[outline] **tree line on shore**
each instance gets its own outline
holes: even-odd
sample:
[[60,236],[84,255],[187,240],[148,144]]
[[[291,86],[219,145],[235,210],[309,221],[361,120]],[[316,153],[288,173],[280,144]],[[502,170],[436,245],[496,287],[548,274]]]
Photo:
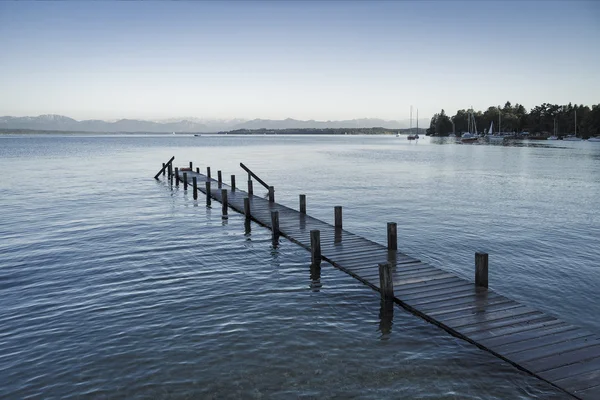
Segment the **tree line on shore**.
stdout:
[[[486,111],[458,110],[454,116],[448,116],[443,109],[432,117],[427,134],[433,136],[446,136],[454,132],[458,135],[463,132],[467,132],[469,125],[469,114],[472,113],[476,122],[478,133],[486,133],[493,120],[494,124],[494,131],[509,132],[514,133],[527,132],[531,135],[542,136],[549,136],[555,134],[555,127],[558,135],[575,134],[575,128],[578,137],[587,138],[600,134],[600,103],[591,107],[582,105],[559,105],[546,103],[533,107],[529,112],[520,104],[512,105],[508,100],[504,106],[490,106]],[[498,127],[499,117],[501,126]]]

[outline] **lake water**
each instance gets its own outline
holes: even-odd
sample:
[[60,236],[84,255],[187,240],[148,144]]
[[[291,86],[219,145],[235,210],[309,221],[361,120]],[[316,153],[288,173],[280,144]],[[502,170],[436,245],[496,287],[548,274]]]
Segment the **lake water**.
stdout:
[[511,146],[462,145],[426,138],[414,143],[397,137],[229,136],[0,136],[0,204],[2,208],[0,234],[0,398],[306,398],[541,399],[565,397],[554,388],[396,307],[392,325],[380,317],[379,294],[325,263],[319,286],[310,281],[310,253],[284,239],[273,249],[269,231],[253,223],[251,234],[244,233],[244,218],[232,211],[228,220],[221,220],[219,203],[207,210],[203,194],[194,202],[191,193],[152,178],[163,162],[176,155],[175,165],[193,164],[238,175],[238,185],[246,179],[238,163],[243,162],[276,189],[276,200],[297,209],[298,194],[306,193],[308,214],[332,222],[334,205],[344,206],[344,228],[384,244],[388,220],[398,222],[399,249],[410,255],[473,281],[475,250],[490,253],[490,286],[497,292],[600,334],[600,218],[600,142],[518,142]]

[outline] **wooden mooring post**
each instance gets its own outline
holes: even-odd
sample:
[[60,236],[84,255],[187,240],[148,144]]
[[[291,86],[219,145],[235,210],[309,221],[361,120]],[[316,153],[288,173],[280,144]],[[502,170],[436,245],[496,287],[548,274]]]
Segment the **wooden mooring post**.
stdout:
[[320,230],[310,230],[311,250],[311,263],[314,265],[321,265],[321,249],[320,234]]
[[222,185],[222,171],[220,170],[218,170],[218,187],[220,188]]
[[207,179],[210,180],[211,180],[211,168],[209,167],[207,167]]
[[206,205],[209,206],[211,205],[211,183],[210,181],[206,181],[205,183],[206,199]]
[[300,194],[299,197],[299,212],[302,214],[306,214],[306,195],[304,194]]
[[235,177],[235,175],[231,175],[231,190],[234,191],[236,190]]
[[251,179],[249,179],[248,182],[248,195],[252,196],[253,194],[253,183]]
[[177,167],[175,167],[175,180],[176,186],[179,186],[179,168]]
[[192,179],[193,191],[193,199],[196,200],[197,200],[198,196],[197,179],[197,178],[195,175]]
[[193,170],[193,162],[191,161],[190,160],[189,165],[190,170]]
[[481,252],[475,252],[475,282],[476,286],[488,288],[488,254]]
[[222,216],[223,218],[227,218],[228,210],[227,193],[227,191],[226,189],[222,189],[221,191],[222,203]]
[[162,163],[162,175],[165,176],[166,163]]
[[387,249],[389,250],[396,251],[397,249],[397,224],[394,222],[388,222],[387,225]]
[[245,219],[247,220],[251,219],[251,215],[250,200],[248,197],[245,197],[244,200],[244,211]]
[[185,191],[186,189],[186,192],[188,187],[187,172],[184,172],[183,175],[183,187]]
[[393,281],[392,276],[392,268],[391,263],[387,262],[378,264],[379,270],[380,286],[380,290],[382,301],[393,301],[394,297]]
[[273,186],[269,186],[268,191],[269,202],[273,202],[275,201],[274,188]]
[[173,168],[171,163],[169,163],[168,166],[167,171],[168,169],[168,176],[171,180],[173,176]]
[[335,223],[334,225],[336,230],[342,229],[342,206],[335,206],[334,209],[334,219]]
[[279,227],[279,212],[277,211],[272,211],[271,214],[271,222],[273,235],[274,237],[279,236],[280,232]]
[[196,167],[196,173],[199,174],[200,174],[200,168],[198,167]]

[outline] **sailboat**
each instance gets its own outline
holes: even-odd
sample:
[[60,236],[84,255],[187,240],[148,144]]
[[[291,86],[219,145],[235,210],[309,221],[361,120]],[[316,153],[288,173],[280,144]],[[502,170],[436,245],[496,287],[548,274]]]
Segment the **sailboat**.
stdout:
[[559,140],[557,133],[557,131],[556,116],[554,119],[554,131],[553,135],[547,138],[547,140]]
[[567,136],[563,138],[563,140],[568,141],[581,141],[582,139],[577,137],[577,122],[576,109],[575,112],[575,125],[574,127],[575,131],[574,135],[567,135]]
[[493,134],[493,121],[491,121],[491,124],[488,132],[487,137],[490,143],[495,143],[502,142],[504,141],[504,137],[502,135],[498,134]]
[[409,140],[417,140],[419,139],[418,130],[418,108],[417,111],[417,133],[415,134],[413,134],[412,129],[412,107],[411,105],[410,118],[410,133],[407,138]]
[[[468,132],[463,133],[461,137],[461,142],[465,143],[469,143],[476,142],[478,139],[478,135],[474,116],[472,108],[469,110],[468,119]],[[473,130],[473,133],[470,131]]]

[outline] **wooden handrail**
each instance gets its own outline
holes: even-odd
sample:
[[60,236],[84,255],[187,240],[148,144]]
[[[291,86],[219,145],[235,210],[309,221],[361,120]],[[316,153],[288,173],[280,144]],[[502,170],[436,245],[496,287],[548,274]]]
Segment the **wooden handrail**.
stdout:
[[172,163],[175,157],[174,155],[161,169],[155,176],[154,178],[158,180],[159,175]]
[[247,173],[253,177],[262,185],[267,189],[269,189],[269,185],[267,184],[254,173],[242,163],[240,163],[240,167],[246,171]]

